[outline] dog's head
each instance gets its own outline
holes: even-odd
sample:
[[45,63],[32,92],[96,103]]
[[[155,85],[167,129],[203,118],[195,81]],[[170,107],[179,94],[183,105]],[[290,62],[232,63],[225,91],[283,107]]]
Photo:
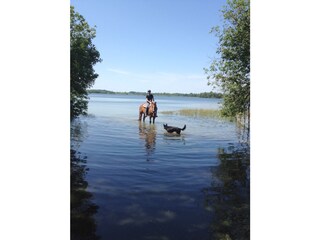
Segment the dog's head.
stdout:
[[164,128],[165,129],[166,129],[168,125],[167,124],[163,124]]

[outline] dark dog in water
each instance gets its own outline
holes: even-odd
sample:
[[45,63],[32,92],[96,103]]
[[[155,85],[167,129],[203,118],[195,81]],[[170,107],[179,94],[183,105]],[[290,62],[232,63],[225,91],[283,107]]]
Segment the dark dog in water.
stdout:
[[169,133],[177,132],[175,133],[180,134],[180,132],[186,129],[186,125],[185,124],[183,128],[174,127],[172,126],[168,126],[167,124],[165,124],[163,125],[165,130]]

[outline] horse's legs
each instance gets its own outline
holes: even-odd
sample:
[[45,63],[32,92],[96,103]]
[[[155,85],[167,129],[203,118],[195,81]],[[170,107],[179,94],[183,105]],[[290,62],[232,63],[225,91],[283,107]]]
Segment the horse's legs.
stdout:
[[150,116],[150,117],[149,121],[151,125],[151,119],[153,124],[155,123],[155,117],[154,116]]

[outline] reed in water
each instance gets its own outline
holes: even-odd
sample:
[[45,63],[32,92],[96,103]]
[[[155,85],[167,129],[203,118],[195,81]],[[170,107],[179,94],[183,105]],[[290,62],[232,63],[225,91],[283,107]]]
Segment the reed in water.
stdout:
[[181,110],[173,111],[161,111],[162,114],[175,115],[180,115],[194,117],[207,117],[222,118],[230,120],[230,121],[234,119],[231,118],[227,118],[222,116],[221,111],[218,109],[179,109]]

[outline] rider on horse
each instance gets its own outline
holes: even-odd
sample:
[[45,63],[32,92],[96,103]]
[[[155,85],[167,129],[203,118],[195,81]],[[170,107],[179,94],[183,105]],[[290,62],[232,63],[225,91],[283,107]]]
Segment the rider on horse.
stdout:
[[[148,115],[148,113],[149,107],[152,102],[154,102],[154,97],[151,93],[151,90],[148,90],[148,94],[146,96],[146,104],[147,102],[146,111],[146,115]],[[156,117],[157,115],[155,111]]]

